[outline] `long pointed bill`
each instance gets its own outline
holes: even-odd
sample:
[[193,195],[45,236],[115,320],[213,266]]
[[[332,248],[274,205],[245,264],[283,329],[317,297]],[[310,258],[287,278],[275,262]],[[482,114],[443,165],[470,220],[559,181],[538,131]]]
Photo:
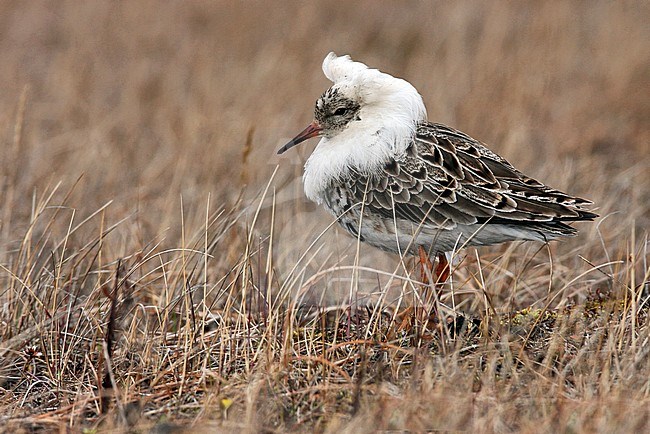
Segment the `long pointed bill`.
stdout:
[[312,123],[295,137],[282,147],[278,150],[277,154],[281,154],[293,147],[310,138],[320,135],[322,128],[315,120]]

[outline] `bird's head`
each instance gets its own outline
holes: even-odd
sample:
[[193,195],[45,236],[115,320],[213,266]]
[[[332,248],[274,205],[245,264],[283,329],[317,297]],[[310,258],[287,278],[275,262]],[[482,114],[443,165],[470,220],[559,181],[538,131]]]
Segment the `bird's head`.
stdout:
[[[367,67],[364,63],[352,61],[349,56],[338,56],[332,52],[323,60],[323,71],[328,79],[334,84],[322,94],[315,104],[314,121],[304,130],[279,150],[279,154],[308,139],[317,136],[332,140],[344,133],[350,139],[373,135],[385,138],[384,144],[396,146],[398,139],[413,132],[417,122],[426,119],[426,111],[421,97],[415,88],[406,81]],[[382,140],[377,140],[380,147]]]

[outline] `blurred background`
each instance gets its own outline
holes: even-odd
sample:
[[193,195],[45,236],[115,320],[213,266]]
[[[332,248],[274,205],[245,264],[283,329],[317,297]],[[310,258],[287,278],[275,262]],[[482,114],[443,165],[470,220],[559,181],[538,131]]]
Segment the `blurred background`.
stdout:
[[[321,72],[322,58],[331,50],[410,81],[424,97],[430,120],[451,125],[484,142],[523,171],[559,189],[593,200],[604,219],[601,225],[581,224],[582,236],[560,247],[569,251],[586,245],[604,255],[601,241],[622,240],[634,229],[643,233],[649,222],[650,168],[650,4],[646,1],[529,1],[387,2],[139,1],[135,2],[17,1],[0,2],[0,137],[2,141],[0,191],[0,233],[4,260],[16,248],[30,224],[35,202],[54,191],[53,203],[65,203],[78,223],[112,200],[97,227],[128,219],[108,239],[102,254],[115,257],[128,255],[160,237],[164,246],[180,245],[183,225],[189,233],[204,226],[206,210],[257,208],[264,187],[270,187],[262,210],[269,210],[275,193],[275,252],[277,265],[288,269],[333,219],[304,199],[300,181],[302,165],[315,145],[314,140],[278,158],[275,151],[311,121],[315,99],[330,85]],[[344,253],[354,241],[333,229],[314,248],[322,258],[309,265],[316,270],[335,255],[334,263],[353,263]],[[369,248],[363,259],[381,268],[382,261],[394,267],[395,259]],[[270,232],[268,225],[257,224],[260,239]],[[245,234],[251,218],[237,221]],[[62,238],[70,221],[58,228]]]

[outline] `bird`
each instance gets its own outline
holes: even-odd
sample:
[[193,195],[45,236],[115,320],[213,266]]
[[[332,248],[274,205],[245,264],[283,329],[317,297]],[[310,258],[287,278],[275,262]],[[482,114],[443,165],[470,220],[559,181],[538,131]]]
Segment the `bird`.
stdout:
[[422,262],[431,266],[430,256],[437,256],[436,278],[441,282],[449,277],[449,253],[460,247],[492,245],[516,240],[547,241],[578,234],[569,222],[594,220],[598,215],[589,210],[592,202],[552,188],[526,175],[481,142],[454,128],[429,121],[422,96],[409,82],[352,60],[349,55],[338,56],[331,51],[322,62],[323,73],[333,84],[316,100],[313,122],[278,150],[278,155],[311,138],[320,137],[318,144],[304,165],[303,184],[306,197],[327,209],[344,229],[360,241],[391,253],[419,255]]

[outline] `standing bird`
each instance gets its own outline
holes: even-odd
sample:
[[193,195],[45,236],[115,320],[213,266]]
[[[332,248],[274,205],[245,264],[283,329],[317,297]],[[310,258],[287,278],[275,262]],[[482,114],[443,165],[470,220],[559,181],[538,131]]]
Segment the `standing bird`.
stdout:
[[428,121],[422,97],[410,83],[354,61],[349,57],[331,53],[323,60],[322,71],[333,84],[315,103],[315,121],[279,150],[280,154],[306,140],[318,136],[321,140],[305,164],[303,179],[306,196],[311,200],[326,207],[345,230],[362,241],[389,252],[419,254],[422,261],[430,265],[427,254],[438,254],[437,278],[445,281],[450,267],[444,254],[462,246],[488,245],[517,240],[547,241],[578,233],[565,222],[595,219],[597,215],[584,209],[591,202],[551,188],[525,175],[480,142],[453,128]]

